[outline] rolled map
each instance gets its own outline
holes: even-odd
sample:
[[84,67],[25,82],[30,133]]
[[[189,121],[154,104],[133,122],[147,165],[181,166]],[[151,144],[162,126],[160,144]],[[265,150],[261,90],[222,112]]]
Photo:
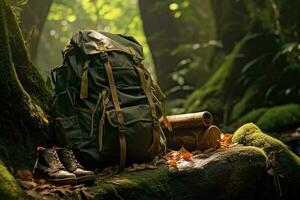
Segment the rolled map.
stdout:
[[[174,129],[179,128],[183,128],[200,127],[200,126],[204,127],[208,127],[212,125],[213,123],[213,117],[211,113],[207,111],[203,111],[203,112],[192,113],[175,115],[167,116],[168,121],[169,121],[172,128]],[[164,121],[162,120],[160,120],[161,125],[162,129],[167,129],[167,127]]]

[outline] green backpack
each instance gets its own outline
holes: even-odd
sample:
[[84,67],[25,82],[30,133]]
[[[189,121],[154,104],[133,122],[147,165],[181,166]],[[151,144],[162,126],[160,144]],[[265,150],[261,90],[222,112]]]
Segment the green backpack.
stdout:
[[165,137],[159,123],[161,115],[161,104],[157,97],[157,86],[152,80],[150,75],[141,62],[144,58],[141,45],[132,37],[91,30],[82,30],[75,33],[63,52],[64,61],[62,65],[52,70],[52,77],[55,88],[54,108],[56,112],[55,121],[59,124],[58,138],[59,144],[73,148],[82,161],[86,166],[95,167],[100,163],[112,164],[119,163],[122,170],[126,164],[150,161],[157,155],[165,150],[166,146]]

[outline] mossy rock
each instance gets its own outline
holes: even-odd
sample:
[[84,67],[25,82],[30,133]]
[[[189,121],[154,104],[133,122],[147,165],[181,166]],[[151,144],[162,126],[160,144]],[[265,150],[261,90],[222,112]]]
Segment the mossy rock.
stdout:
[[259,108],[249,112],[234,122],[233,123],[228,131],[232,131],[244,124],[246,123],[250,123],[251,122],[257,124],[263,131],[271,133],[276,133],[293,129],[295,129],[300,126],[300,105],[298,104],[294,104],[290,103],[292,104],[288,104],[266,108],[268,107]]
[[266,172],[266,156],[263,150],[255,147],[237,147],[224,150],[218,151],[208,158],[202,159],[195,159],[192,161],[184,161],[178,164],[178,170],[170,170],[164,165],[154,170],[150,170],[128,173],[123,173],[113,177],[97,182],[97,184],[89,189],[96,199],[137,199],[141,200],[146,199],[250,199],[259,198],[270,199],[274,198],[274,189],[272,185],[271,177]]
[[276,159],[278,163],[276,166],[277,172],[283,176],[282,181],[286,182],[288,185],[293,184],[300,184],[300,158],[289,150],[287,146],[280,141],[268,135],[263,133],[256,125],[252,123],[248,123],[239,128],[234,134],[232,139],[233,143],[238,143],[249,146],[253,146],[258,147],[264,150],[267,155],[271,153],[271,152],[275,152]]
[[300,104],[285,104],[287,105],[282,105],[273,107],[269,109],[257,120],[256,124],[263,130],[268,132],[272,132],[277,131],[275,132],[283,131],[296,128],[300,126]]
[[16,199],[20,200],[25,199],[25,195],[23,191],[15,179],[7,169],[4,165],[2,161],[0,159],[0,200]]

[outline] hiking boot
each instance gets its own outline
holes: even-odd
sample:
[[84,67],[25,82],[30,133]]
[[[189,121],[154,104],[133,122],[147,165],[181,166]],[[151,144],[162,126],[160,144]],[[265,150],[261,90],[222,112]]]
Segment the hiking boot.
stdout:
[[60,161],[56,151],[54,150],[56,149],[46,149],[42,147],[38,147],[37,152],[38,150],[37,160],[33,171],[35,179],[36,178],[43,178],[49,182],[58,185],[63,185],[68,184],[72,185],[76,184],[77,180],[76,179],[76,175],[67,171],[64,167]]
[[77,183],[91,182],[95,181],[96,177],[95,173],[93,171],[85,170],[83,166],[79,163],[71,149],[63,148],[58,148],[57,151],[59,157],[62,163],[69,172],[71,172],[76,175],[77,179]]

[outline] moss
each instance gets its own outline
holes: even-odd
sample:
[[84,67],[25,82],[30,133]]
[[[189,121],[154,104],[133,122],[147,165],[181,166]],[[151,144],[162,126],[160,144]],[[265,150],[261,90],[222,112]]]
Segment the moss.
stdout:
[[232,139],[233,143],[237,142],[249,146],[255,146],[261,148],[268,154],[272,152],[276,152],[276,159],[278,163],[276,166],[280,174],[283,175],[285,181],[292,183],[299,182],[300,178],[300,158],[289,150],[285,144],[278,140],[270,136],[263,133],[256,125],[252,123],[248,123],[239,128],[234,134]]
[[282,105],[273,107],[269,109],[261,116],[257,122],[257,125],[262,128],[261,129],[265,131],[270,132],[277,131],[275,132],[283,131],[299,127],[300,125],[300,104],[285,104],[287,105]]
[[100,198],[101,199],[112,199],[116,197],[116,192],[123,197],[128,197],[132,196],[136,199],[146,199],[150,197],[152,198],[157,197],[155,198],[168,197],[169,192],[168,191],[167,179],[168,177],[168,169],[165,167],[154,170],[142,171],[138,172],[128,173],[123,173],[119,175],[100,183],[90,189],[90,192],[96,194],[96,199]]
[[21,188],[18,184],[14,178],[7,169],[4,165],[0,159],[0,200],[13,199],[19,199],[17,200],[25,199],[25,197],[24,193]]
[[17,18],[13,12],[9,5],[5,5],[5,10],[7,31],[9,38],[9,43],[11,50],[11,55],[18,78],[22,85],[26,91],[31,97],[36,104],[40,105],[44,109],[48,109],[47,105],[51,98],[51,94],[47,89],[44,81],[38,71],[33,65],[29,58],[25,44],[24,38],[23,37],[19,26],[17,22]]

